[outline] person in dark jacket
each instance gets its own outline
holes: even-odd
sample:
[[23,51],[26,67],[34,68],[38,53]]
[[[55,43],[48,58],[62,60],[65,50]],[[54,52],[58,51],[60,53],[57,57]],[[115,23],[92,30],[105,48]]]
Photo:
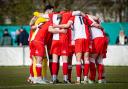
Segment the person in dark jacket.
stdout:
[[29,35],[25,29],[21,28],[20,30],[19,41],[19,46],[29,45],[28,44],[28,39]]
[[0,45],[3,46],[12,46],[13,45],[13,41],[11,36],[8,32],[8,29],[5,29],[2,37],[0,40]]
[[20,30],[16,30],[16,37],[15,42],[19,47],[20,41],[20,37],[19,39],[20,34]]

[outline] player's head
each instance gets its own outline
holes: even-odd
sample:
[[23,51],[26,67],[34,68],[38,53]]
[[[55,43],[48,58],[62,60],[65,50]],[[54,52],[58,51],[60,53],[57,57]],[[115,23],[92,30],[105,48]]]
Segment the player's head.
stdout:
[[53,6],[49,5],[47,5],[44,10],[44,11],[48,13],[52,13],[54,8]]

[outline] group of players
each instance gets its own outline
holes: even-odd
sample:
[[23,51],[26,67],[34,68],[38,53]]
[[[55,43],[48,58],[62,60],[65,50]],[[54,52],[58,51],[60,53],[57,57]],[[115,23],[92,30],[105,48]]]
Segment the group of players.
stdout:
[[[51,83],[55,84],[58,83],[58,77],[57,79],[59,67],[59,62],[60,56],[62,57],[62,61],[63,63],[62,67],[63,75],[63,79],[65,84],[71,83],[72,60],[73,53],[76,57],[76,76],[77,76],[75,84],[85,83],[83,84],[91,83],[95,83],[96,71],[97,69],[98,77],[98,83],[104,83],[104,77],[105,79],[104,73],[104,69],[103,60],[106,56],[108,40],[103,29],[100,25],[101,21],[98,17],[83,13],[84,12],[78,11],[71,11],[66,9],[59,12],[53,12],[53,7],[49,5],[45,7],[45,12],[43,13],[34,12],[34,15],[30,22],[31,29],[30,31],[29,42],[30,52],[30,56],[32,60],[32,64],[30,66],[30,75],[27,81],[36,84],[45,84],[47,83],[45,73],[42,80],[42,71],[46,72],[45,71],[46,69],[41,70],[43,65],[43,68],[45,64],[42,65],[42,61],[47,61],[45,57],[46,55],[49,62],[49,67],[51,74]],[[81,76],[83,71],[83,80]],[[52,58],[48,56],[52,54]]]

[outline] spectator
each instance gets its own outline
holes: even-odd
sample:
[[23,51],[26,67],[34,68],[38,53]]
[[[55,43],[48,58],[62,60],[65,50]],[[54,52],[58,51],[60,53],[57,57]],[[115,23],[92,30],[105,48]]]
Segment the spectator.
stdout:
[[124,30],[120,30],[119,35],[117,38],[116,43],[116,44],[120,45],[124,45],[128,43],[128,39],[124,32]]
[[20,30],[19,41],[19,46],[28,45],[28,39],[29,35],[25,29],[21,28]]
[[10,34],[8,33],[8,29],[5,29],[3,33],[3,35],[0,41],[0,45],[3,46],[12,46],[13,44],[12,38]]
[[16,37],[15,44],[16,42],[18,46],[20,43],[20,37],[19,39],[20,34],[20,30],[16,30]]

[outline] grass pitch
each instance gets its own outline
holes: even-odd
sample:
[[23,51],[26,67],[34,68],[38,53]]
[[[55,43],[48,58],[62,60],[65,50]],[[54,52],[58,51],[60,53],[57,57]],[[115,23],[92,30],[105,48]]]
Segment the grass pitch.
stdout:
[[[62,83],[54,85],[52,84],[43,85],[41,84],[30,84],[26,82],[26,80],[29,74],[29,67],[19,66],[21,67],[0,67],[0,89],[128,89],[128,66],[126,67],[105,67],[106,71],[107,83],[105,84],[97,84],[99,83],[91,84],[85,84],[87,85],[81,84],[80,85],[70,84],[66,85]],[[76,80],[75,67],[74,68],[72,72],[72,81],[74,82]],[[63,82],[63,80],[61,68],[60,67],[59,75],[59,77],[58,75],[60,81]],[[47,78],[50,79],[50,74],[48,70],[48,74]]]

